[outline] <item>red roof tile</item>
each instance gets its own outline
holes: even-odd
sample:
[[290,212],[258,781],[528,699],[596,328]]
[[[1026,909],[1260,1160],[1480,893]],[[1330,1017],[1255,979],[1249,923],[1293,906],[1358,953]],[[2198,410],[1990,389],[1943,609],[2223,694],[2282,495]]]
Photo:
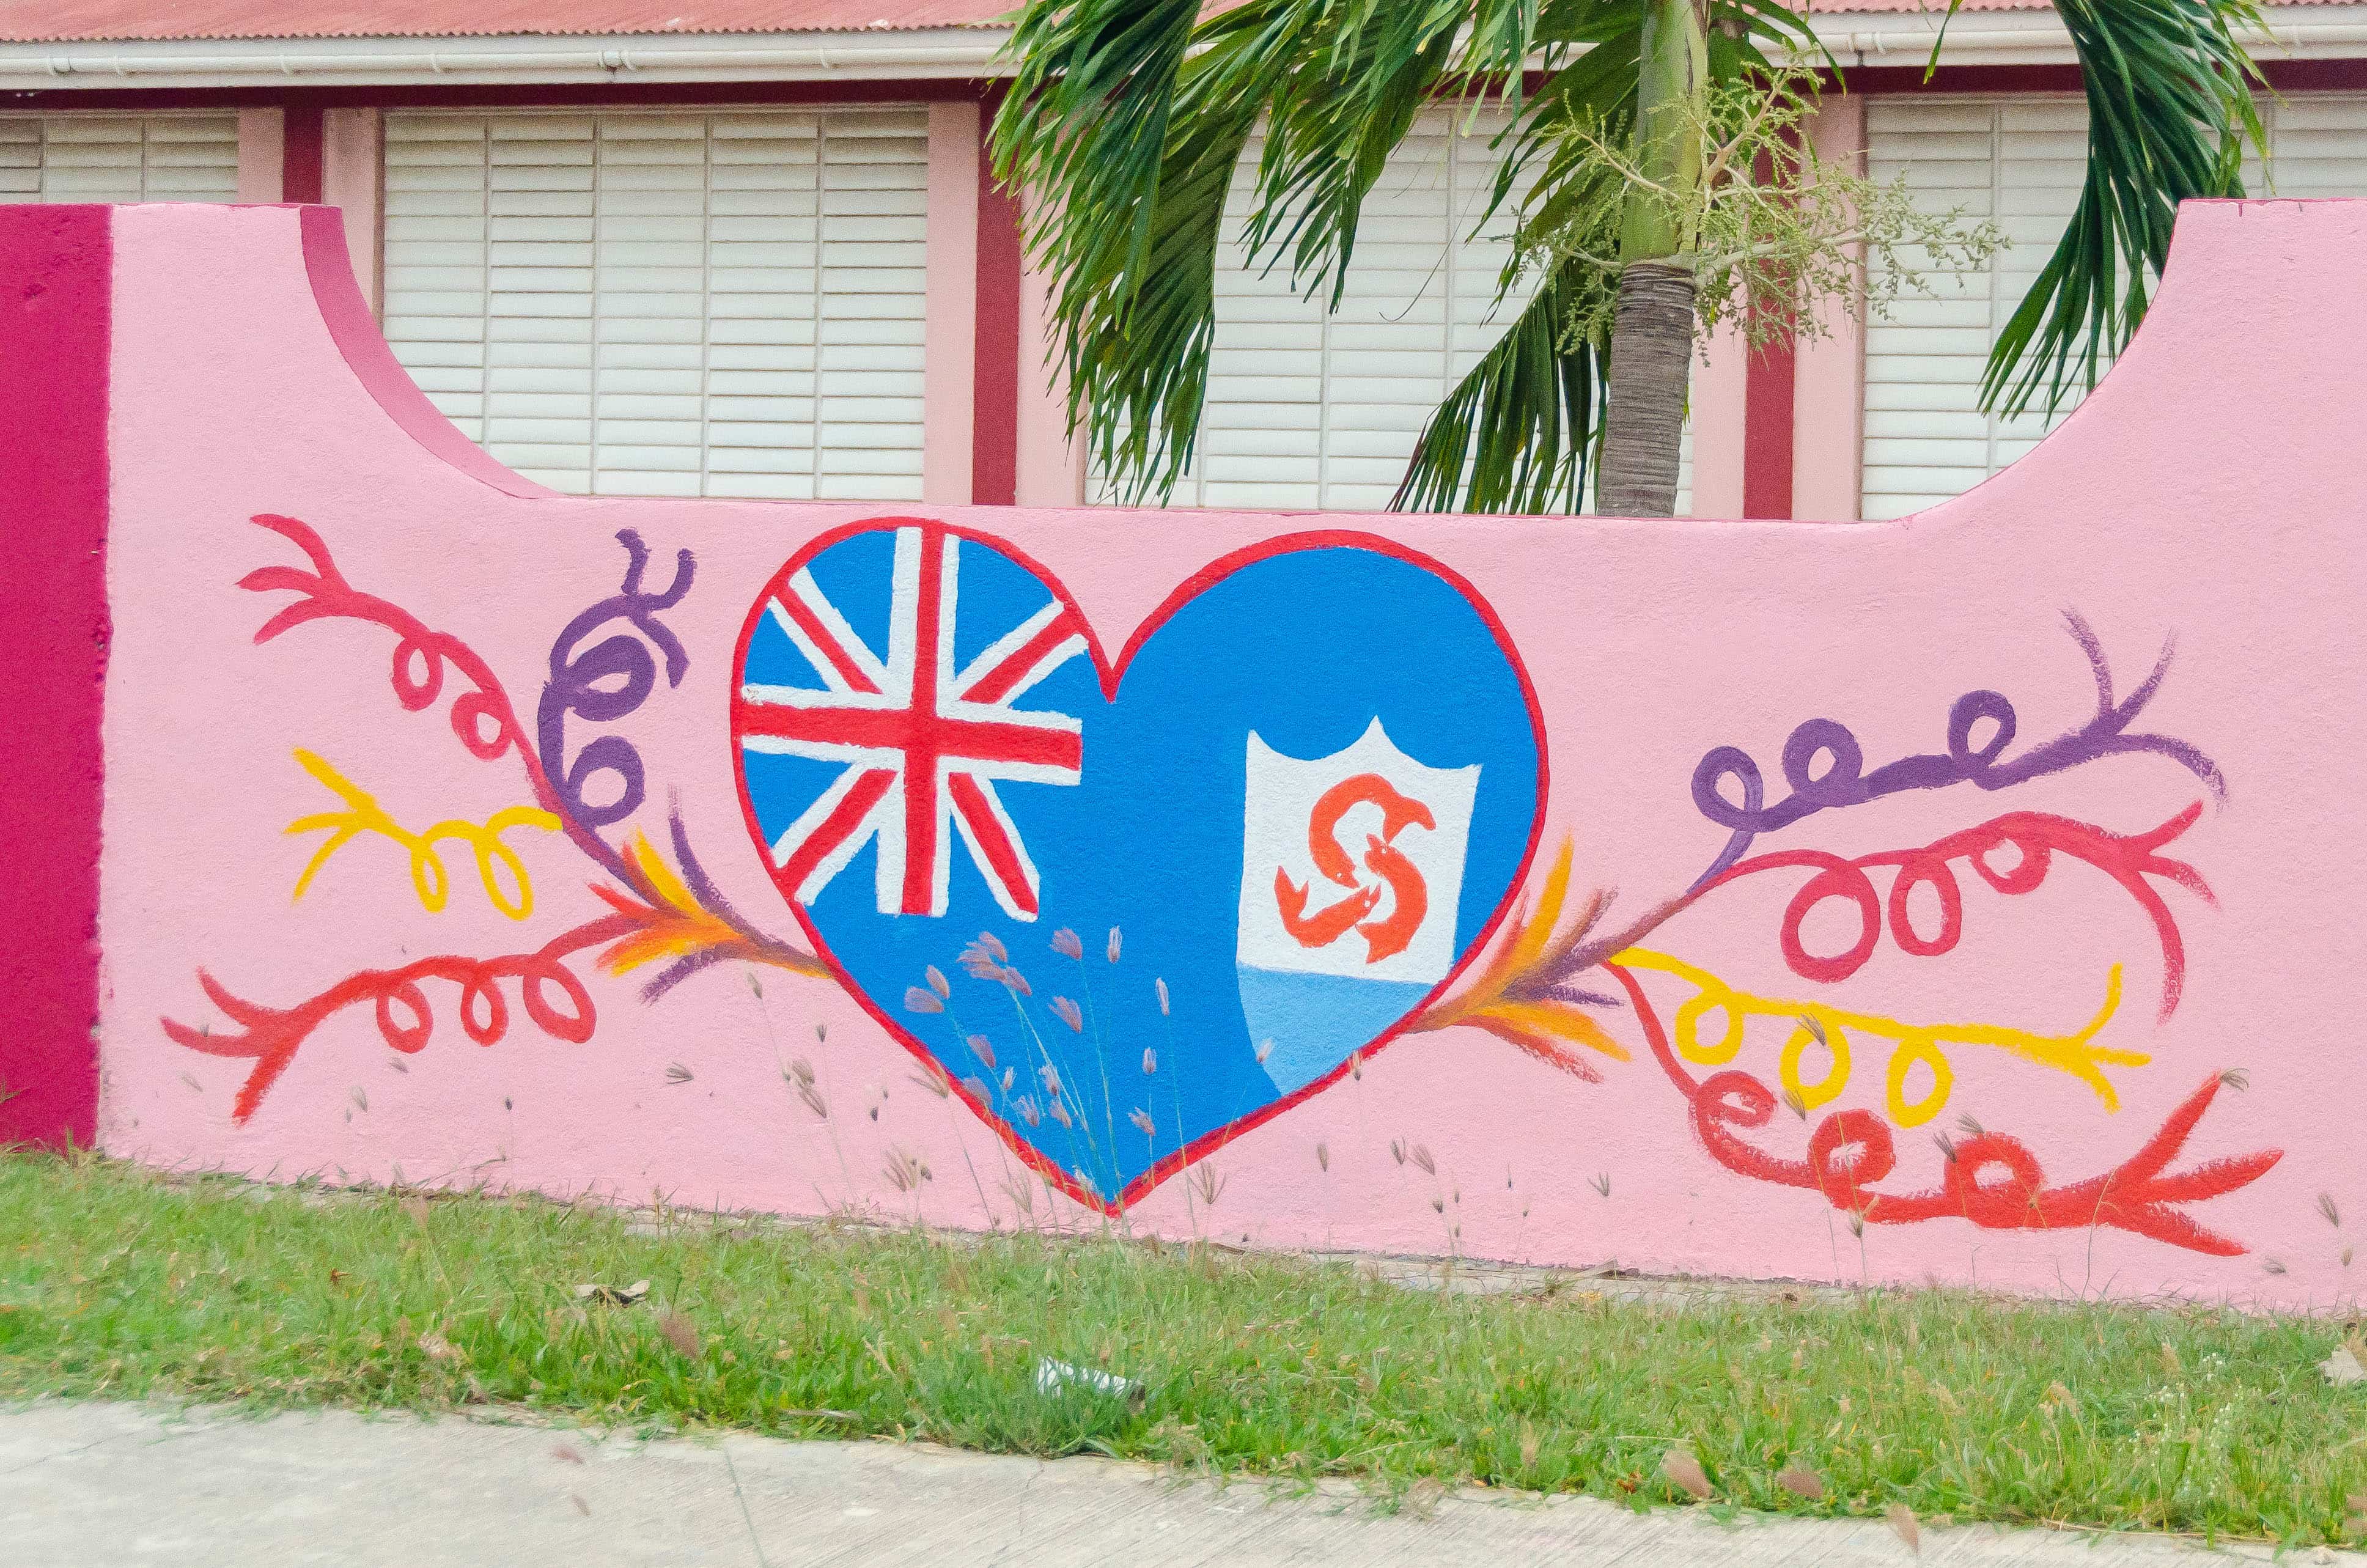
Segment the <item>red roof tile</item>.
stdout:
[[685,34],[918,28],[991,25],[1016,0],[43,0],[0,6],[0,42],[455,36]]
[[[992,26],[1016,6],[1020,0],[0,0],[0,42],[459,36],[591,36],[880,30]],[[1905,14],[1945,8],[1919,0],[1805,0],[1811,14]],[[2029,11],[2045,8],[2050,0],[1962,0],[1964,11]],[[2272,0],[2275,5],[2343,3],[2339,0]]]

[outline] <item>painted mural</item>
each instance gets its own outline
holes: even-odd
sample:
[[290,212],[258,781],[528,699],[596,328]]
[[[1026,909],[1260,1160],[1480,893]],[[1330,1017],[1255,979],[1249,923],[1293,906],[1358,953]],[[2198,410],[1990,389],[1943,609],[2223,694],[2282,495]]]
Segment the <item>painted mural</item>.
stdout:
[[[355,1180],[422,1179],[992,1227],[1103,1224],[1240,1242],[1812,1278],[1958,1278],[2037,1291],[2177,1290],[2314,1306],[2349,1298],[2345,1210],[2367,1210],[2338,1121],[2367,1077],[2339,1028],[2361,823],[2319,765],[2359,723],[2324,697],[2367,669],[2282,532],[2230,537],[2162,470],[2142,400],[2213,350],[2188,267],[2106,390],[2029,462],[1933,517],[1857,528],[574,501],[494,483],[436,444],[417,392],[352,347],[287,215],[146,209],[115,217],[109,608],[98,1135],[134,1157]],[[174,369],[229,321],[256,324],[210,399]],[[2179,260],[2248,239],[2188,217]]]

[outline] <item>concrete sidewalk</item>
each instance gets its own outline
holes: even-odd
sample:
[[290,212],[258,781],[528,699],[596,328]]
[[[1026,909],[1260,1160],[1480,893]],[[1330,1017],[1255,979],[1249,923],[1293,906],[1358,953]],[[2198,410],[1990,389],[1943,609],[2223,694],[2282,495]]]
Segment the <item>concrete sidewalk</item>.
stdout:
[[[1472,1494],[1445,1496],[1420,1513],[1382,1514],[1352,1490],[1286,1498],[1249,1484],[1221,1489],[1098,1459],[1045,1462],[878,1443],[796,1443],[754,1437],[646,1442],[535,1426],[323,1413],[265,1417],[47,1401],[0,1413],[0,1561],[14,1568],[334,1564],[339,1568],[648,1564],[875,1565],[1177,1568],[1182,1565],[1420,1564],[1423,1568],[1699,1564],[1907,1568],[1916,1558],[1884,1523],[1755,1520],[1723,1526],[1700,1508],[1659,1509],[1644,1517],[1593,1500],[1524,1501]],[[1969,1528],[1923,1531],[1921,1562],[1968,1568],[2101,1568],[2214,1562],[2200,1547],[2159,1539]],[[2286,1561],[2367,1562],[2356,1555],[2310,1552]],[[2265,1547],[2237,1554],[2265,1562]]]

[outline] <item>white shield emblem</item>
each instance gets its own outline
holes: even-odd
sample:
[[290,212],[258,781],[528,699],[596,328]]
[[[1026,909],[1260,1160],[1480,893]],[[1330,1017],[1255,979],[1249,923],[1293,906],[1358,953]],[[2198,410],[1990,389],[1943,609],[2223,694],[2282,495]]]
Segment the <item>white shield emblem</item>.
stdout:
[[1253,732],[1247,739],[1244,847],[1236,954],[1245,1011],[1269,1074],[1284,1093],[1321,1075],[1409,1008],[1452,969],[1459,898],[1480,767],[1432,768],[1399,750],[1377,718],[1352,746],[1319,759],[1298,759],[1276,752]]

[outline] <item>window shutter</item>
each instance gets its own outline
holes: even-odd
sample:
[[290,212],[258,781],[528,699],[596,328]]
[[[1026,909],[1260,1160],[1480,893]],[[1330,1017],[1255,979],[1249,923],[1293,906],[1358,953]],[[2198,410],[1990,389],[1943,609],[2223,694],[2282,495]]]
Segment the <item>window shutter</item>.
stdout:
[[[2052,252],[2077,201],[2085,166],[2086,111],[2081,99],[2066,97],[1971,97],[1918,96],[1874,98],[1868,107],[1871,176],[1883,184],[1904,176],[1920,206],[1935,214],[1961,205],[1969,220],[1994,217],[2011,244],[1982,269],[1933,276],[1934,299],[1909,294],[1866,329],[1864,517],[1897,517],[1958,494],[2031,449],[2048,426],[2036,413],[2007,420],[1981,413],[1979,381],[1991,345]],[[2311,197],[2367,195],[2367,98],[2349,95],[2295,94],[2261,103],[2276,195]],[[2261,191],[2266,182],[2256,158],[2247,160],[2247,188]]]
[[[1270,268],[1246,267],[1240,237],[1255,201],[1255,173],[1264,140],[1252,135],[1232,182],[1217,263],[1216,324],[1206,398],[1195,461],[1171,498],[1175,505],[1241,508],[1379,510],[1396,491],[1426,419],[1510,326],[1530,296],[1524,285],[1499,305],[1496,286],[1512,247],[1512,215],[1502,210],[1477,238],[1471,232],[1492,190],[1499,155],[1489,143],[1503,119],[1490,114],[1467,129],[1467,110],[1425,110],[1392,157],[1366,200],[1340,308],[1301,297],[1289,281],[1287,258]],[[1118,499],[1104,475],[1094,472],[1089,489],[1098,503]]]
[[[470,438],[483,446],[490,261],[489,130],[483,118],[389,114],[385,121],[385,207],[382,230],[382,331],[400,359],[425,394]],[[581,243],[588,260],[589,222],[581,222]]]
[[234,113],[129,115],[78,112],[46,115],[0,115],[0,201],[73,202],[233,201],[237,195],[237,119]]
[[824,498],[919,497],[922,473],[920,443],[925,381],[923,370],[927,126],[925,114],[846,113],[822,121],[819,376],[821,472],[816,492]]
[[[2013,303],[1999,287],[1998,260],[1978,269],[1934,271],[1926,254],[1909,248],[1902,258],[1927,277],[1930,295],[1909,291],[1866,325],[1863,509],[1869,519],[1897,517],[1963,491],[1992,471],[1992,423],[1976,406],[1984,358]],[[1869,175],[1877,185],[1903,178],[1918,207],[1935,214],[1957,210],[1967,223],[1997,217],[2001,177],[1998,127],[2003,108],[1996,101],[1920,97],[1874,99],[1868,106]]]
[[438,406],[502,460],[553,488],[595,494],[912,499],[920,494],[926,158],[925,112],[871,111],[396,114],[387,119],[386,332],[399,357]]
[[708,226],[709,291],[707,386],[707,460],[714,494],[811,497],[816,491],[816,422],[820,400],[816,357],[820,306],[821,125],[810,118],[732,116],[717,119],[710,151],[712,191]]
[[[2295,93],[2262,101],[2261,110],[2270,136],[2275,196],[2291,198],[2367,197],[2367,96]],[[2256,165],[2247,160],[2248,190],[2263,191]]]

